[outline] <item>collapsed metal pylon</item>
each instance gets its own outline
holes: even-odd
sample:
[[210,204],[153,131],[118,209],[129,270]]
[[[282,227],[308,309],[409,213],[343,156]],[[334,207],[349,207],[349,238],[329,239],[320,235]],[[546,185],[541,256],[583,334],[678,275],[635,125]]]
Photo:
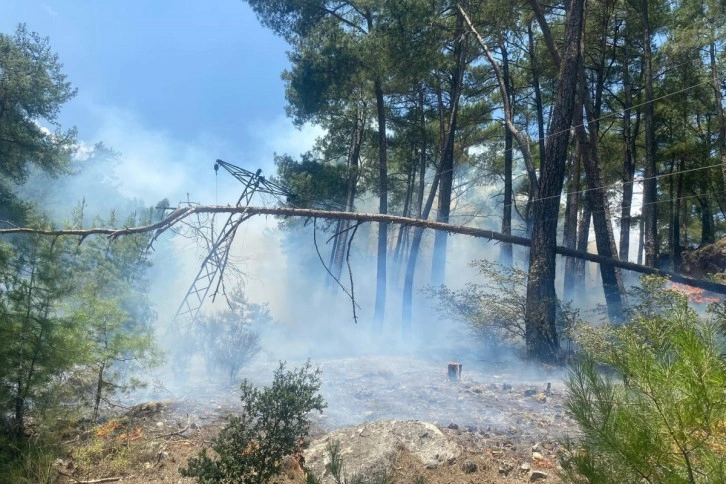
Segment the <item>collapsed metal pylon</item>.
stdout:
[[[231,246],[238,227],[251,216],[244,211],[240,213],[231,214],[217,235],[212,226],[212,230],[208,255],[204,258],[198,273],[180,305],[174,317],[174,327],[179,327],[179,323],[183,321],[191,327],[195,324],[201,309],[213,285],[215,289],[211,296],[214,301],[221,287],[224,273],[229,257]],[[245,185],[243,191],[237,202],[236,207],[249,207],[252,198],[255,193],[262,193],[278,196],[292,197],[290,191],[280,184],[271,181],[262,176],[260,168],[254,173],[218,159],[215,163],[214,168],[216,173],[221,166]]]

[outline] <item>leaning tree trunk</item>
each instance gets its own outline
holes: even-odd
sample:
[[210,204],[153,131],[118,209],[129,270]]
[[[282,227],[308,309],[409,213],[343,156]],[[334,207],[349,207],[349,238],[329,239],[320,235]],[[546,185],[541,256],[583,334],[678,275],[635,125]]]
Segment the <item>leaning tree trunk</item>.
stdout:
[[545,158],[540,170],[539,186],[533,209],[534,215],[526,298],[525,325],[526,350],[528,357],[544,361],[553,361],[559,357],[559,341],[556,329],[557,295],[555,289],[555,250],[557,235],[557,224],[569,142],[569,136],[574,112],[580,59],[580,43],[583,27],[585,0],[570,0],[566,23],[563,50],[559,71],[558,82],[549,130],[550,136],[546,145]]
[[[537,173],[532,160],[532,153],[529,147],[529,140],[514,124],[514,108],[511,101],[513,100],[511,81],[509,73],[509,61],[506,48],[502,43],[502,66],[500,70],[499,65],[464,9],[459,6],[459,11],[476,38],[492,68],[499,87],[499,94],[502,99],[502,106],[504,114],[505,136],[505,182],[505,209],[505,216],[503,224],[509,221],[509,229],[511,233],[511,214],[512,204],[511,181],[512,159],[512,137],[516,140],[523,157],[529,183],[529,199],[526,212],[527,232],[529,236],[530,216],[530,203],[537,190]],[[509,216],[507,221],[507,207],[509,211]],[[509,190],[509,198],[507,198],[507,190]],[[506,206],[509,200],[509,207]]]
[[[588,189],[586,195],[592,215],[598,254],[611,258],[618,258],[613,234],[608,200],[602,177],[597,148],[598,130],[596,125],[593,121],[592,112],[588,99],[585,82],[584,67],[580,65],[580,99],[587,117],[589,133],[585,133],[584,120],[580,117],[577,121],[576,131],[579,143],[582,147]],[[621,272],[613,266],[602,266],[600,271],[609,318],[613,321],[619,321],[622,317],[622,294],[624,290]]]

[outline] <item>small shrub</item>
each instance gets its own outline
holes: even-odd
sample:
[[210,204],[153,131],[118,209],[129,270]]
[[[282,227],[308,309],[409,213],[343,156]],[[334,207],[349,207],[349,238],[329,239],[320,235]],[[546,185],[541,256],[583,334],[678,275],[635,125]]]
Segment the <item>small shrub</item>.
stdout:
[[307,415],[314,410],[321,412],[326,406],[319,392],[321,383],[319,370],[312,370],[309,361],[299,369],[287,371],[283,362],[276,371],[271,386],[257,389],[246,380],[240,386],[244,411],[239,415],[230,416],[228,425],[222,430],[212,447],[217,456],[213,460],[204,449],[197,457],[189,459],[188,466],[180,471],[183,476],[196,477],[200,483],[262,483],[281,473],[284,457],[293,454],[309,431],[310,425]]
[[568,444],[568,450],[561,459],[564,477],[571,482],[652,482],[667,483],[726,482],[726,365],[722,357],[723,341],[718,319],[702,320],[688,305],[686,297],[673,291],[666,291],[658,280],[646,277],[640,302],[631,313],[631,321],[625,326],[585,329],[580,339],[586,355],[573,368],[566,382],[568,393],[566,407],[579,426],[581,438]]
[[203,343],[204,356],[209,368],[225,373],[231,382],[235,381],[240,370],[252,360],[261,351],[261,342],[260,329],[269,326],[272,321],[268,306],[249,302],[241,286],[237,286],[227,297],[228,307],[224,310],[202,319],[197,329],[198,337]]
[[[463,289],[453,290],[444,285],[438,288],[427,287],[422,292],[440,301],[439,312],[444,317],[463,321],[467,324],[476,338],[488,344],[506,342],[519,346],[525,341],[526,329],[524,318],[526,307],[527,271],[515,267],[507,266],[486,260],[477,260],[468,264],[480,273],[476,283],[468,283]],[[578,318],[578,313],[568,304],[558,304],[557,334],[569,337],[570,328]]]

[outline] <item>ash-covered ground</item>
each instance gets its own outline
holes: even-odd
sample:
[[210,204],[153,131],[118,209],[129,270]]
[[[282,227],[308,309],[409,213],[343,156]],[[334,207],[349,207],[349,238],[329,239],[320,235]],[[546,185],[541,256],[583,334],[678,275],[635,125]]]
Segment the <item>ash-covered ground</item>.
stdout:
[[[563,406],[564,388],[561,369],[531,368],[515,361],[498,363],[464,360],[461,381],[451,381],[446,373],[449,360],[441,358],[424,358],[419,355],[366,356],[358,355],[349,357],[334,357],[311,359],[311,363],[321,369],[322,393],[328,406],[322,415],[314,416],[323,431],[378,420],[390,419],[427,421],[436,425],[478,434],[491,434],[536,442],[547,441],[574,433],[576,427],[566,418]],[[240,410],[238,386],[223,377],[211,378],[198,366],[191,369],[187,380],[153,396],[183,405],[194,419],[202,421],[219,417]],[[278,364],[278,360],[259,357],[241,372],[241,376],[261,385],[269,384]],[[291,360],[286,363],[289,369],[303,364],[305,360],[295,361]]]

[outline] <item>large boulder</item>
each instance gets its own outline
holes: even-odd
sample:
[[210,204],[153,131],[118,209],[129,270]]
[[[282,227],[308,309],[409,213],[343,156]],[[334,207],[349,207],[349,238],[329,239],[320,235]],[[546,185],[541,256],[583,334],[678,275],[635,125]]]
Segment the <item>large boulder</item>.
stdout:
[[708,275],[714,275],[721,278],[726,278],[726,237],[716,242],[694,250],[683,252],[682,257],[681,272],[687,275],[697,278],[703,278]]
[[387,420],[367,423],[359,426],[335,430],[312,442],[304,452],[305,466],[326,484],[335,482],[330,470],[330,458],[329,445],[335,441],[339,442],[341,455],[344,463],[344,472],[350,477],[356,474],[370,476],[390,466],[398,453],[408,453],[417,457],[430,468],[435,468],[448,463],[453,463],[461,453],[461,449],[456,443],[452,442],[434,425],[418,421],[402,421]]

